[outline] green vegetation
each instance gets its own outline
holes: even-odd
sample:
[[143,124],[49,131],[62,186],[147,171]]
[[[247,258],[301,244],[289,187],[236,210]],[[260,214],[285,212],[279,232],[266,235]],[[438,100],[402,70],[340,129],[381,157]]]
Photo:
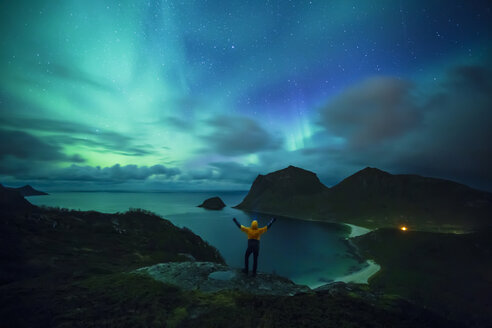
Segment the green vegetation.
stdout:
[[0,210],[0,314],[2,325],[10,327],[252,327],[260,326],[267,327],[357,327],[361,326],[380,327],[453,327],[454,323],[400,298],[373,293],[365,287],[343,284],[333,289],[290,296],[262,296],[227,290],[214,293],[203,293],[199,291],[188,291],[155,280],[148,276],[131,273],[136,268],[168,261],[186,261],[191,256],[200,261],[224,262],[218,251],[187,229],[177,228],[168,221],[144,210],[132,210],[126,213],[106,214],[92,211],[86,212],[62,209],[33,207],[19,199],[17,209]]
[[323,292],[303,294],[292,296],[262,296],[246,294],[235,291],[224,291],[212,294],[207,294],[196,291],[182,291],[178,288],[158,282],[146,276],[128,273],[114,273],[97,275],[67,284],[62,284],[37,280],[21,284],[11,284],[0,287],[2,304],[1,311],[2,321],[10,326],[35,327],[176,327],[338,327],[457,327],[454,323],[443,319],[432,313],[402,299],[373,294],[366,288],[354,285],[344,286],[337,293]]
[[107,214],[91,211],[87,212],[44,208],[23,213],[19,212],[3,213],[3,219],[0,226],[0,255],[5,261],[0,269],[0,283],[6,283],[21,279],[46,275],[55,275],[61,278],[82,277],[93,274],[126,271],[161,262],[174,261],[184,261],[188,258],[182,254],[189,254],[198,260],[225,263],[218,251],[188,229],[181,229],[159,216],[143,210],[131,210],[125,213]]
[[371,287],[389,294],[397,294],[430,308],[446,317],[462,322],[468,326],[477,327],[492,326],[490,297],[492,293],[492,230],[486,230],[469,234],[444,234],[414,231],[403,231],[395,229],[379,229],[368,234],[354,238],[354,242],[359,248],[363,256],[373,259],[383,267],[370,281]]

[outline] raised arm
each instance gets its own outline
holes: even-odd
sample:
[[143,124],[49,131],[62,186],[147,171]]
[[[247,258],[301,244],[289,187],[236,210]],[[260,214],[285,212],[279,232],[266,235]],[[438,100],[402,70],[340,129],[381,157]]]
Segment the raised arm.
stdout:
[[241,229],[241,225],[239,223],[236,218],[233,218],[234,223],[236,224],[239,229]]
[[272,218],[268,224],[267,223],[267,227],[269,230],[272,225],[276,220],[276,218]]

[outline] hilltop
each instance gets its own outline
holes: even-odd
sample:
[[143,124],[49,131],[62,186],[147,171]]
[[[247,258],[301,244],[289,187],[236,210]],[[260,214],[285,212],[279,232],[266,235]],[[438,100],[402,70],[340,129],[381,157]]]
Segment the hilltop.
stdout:
[[17,188],[3,187],[10,190],[16,191],[22,196],[33,196],[44,195],[48,195],[48,193],[34,189],[31,185],[26,185]]
[[3,187],[0,183],[0,208],[4,211],[27,210],[33,208],[33,205],[26,200],[24,198],[19,192],[10,188]]
[[394,175],[376,168],[368,167],[353,174],[331,188],[324,186],[314,172],[290,166],[288,168],[257,177],[244,200],[235,207],[243,210],[308,219],[350,223],[369,228],[408,226],[413,229],[433,231],[467,231],[492,224],[492,193],[476,190],[462,184],[446,180],[407,174]]
[[315,173],[293,166],[265,175],[258,175],[248,193],[242,202],[234,207],[242,210],[281,215],[289,217],[299,217],[310,218],[320,216],[324,201],[328,195],[329,188],[322,184]]

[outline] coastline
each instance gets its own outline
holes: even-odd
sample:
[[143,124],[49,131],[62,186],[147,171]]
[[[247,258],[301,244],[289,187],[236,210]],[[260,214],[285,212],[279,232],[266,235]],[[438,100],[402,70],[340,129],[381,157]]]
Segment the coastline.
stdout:
[[345,225],[349,226],[351,229],[351,231],[348,237],[346,238],[351,238],[360,236],[368,233],[372,231],[371,229],[365,228],[360,226],[352,225],[354,224],[342,223]]
[[[364,284],[368,284],[369,279],[378,272],[381,268],[381,266],[372,260],[366,260],[366,266],[360,270],[356,271],[340,277],[335,278],[331,283],[336,282],[355,283]],[[349,235],[345,238],[349,244],[355,251],[356,255],[363,260],[363,257],[360,255],[357,247],[350,239],[366,234],[374,230],[367,228],[343,222],[321,220],[319,219],[291,216],[288,217],[292,219],[297,219],[305,221],[310,221],[330,223],[335,223],[347,226],[351,228]],[[266,215],[278,216],[278,214],[273,213],[257,212],[253,212],[256,213]],[[320,284],[310,288],[315,289],[325,284]],[[233,207],[233,208],[247,212],[247,211]]]
[[367,260],[366,262],[367,266],[360,270],[334,279],[334,282],[355,283],[362,284],[368,284],[369,279],[381,269],[381,266],[372,260]]
[[[355,283],[364,284],[368,284],[369,279],[378,272],[382,267],[373,260],[366,260],[366,266],[360,270],[334,279],[335,282]],[[369,233],[374,230],[346,223],[342,223],[352,228],[349,236],[345,239],[349,242],[350,246],[354,248],[358,257],[362,258],[358,251],[357,247],[350,239]]]

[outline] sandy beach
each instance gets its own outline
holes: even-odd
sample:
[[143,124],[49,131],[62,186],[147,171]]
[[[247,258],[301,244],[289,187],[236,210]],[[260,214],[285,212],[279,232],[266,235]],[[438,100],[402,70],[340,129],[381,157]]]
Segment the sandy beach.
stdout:
[[351,231],[348,237],[349,238],[351,238],[363,235],[373,230],[366,228],[358,226],[351,224],[343,223],[346,225],[350,227],[351,229]]
[[[345,283],[351,282],[356,283],[367,284],[370,277],[379,271],[381,267],[376,263],[372,260],[367,260],[366,262],[367,266],[360,270],[344,276],[335,279],[334,281],[347,282]],[[350,227],[351,231],[347,239],[353,238],[359,236],[366,234],[373,230],[366,228],[358,226],[351,224],[343,223]]]
[[367,284],[370,277],[379,271],[381,267],[376,263],[372,260],[366,260],[367,266],[361,270],[355,272],[348,275],[337,278],[333,281],[345,282],[346,283],[350,282],[363,284]]

